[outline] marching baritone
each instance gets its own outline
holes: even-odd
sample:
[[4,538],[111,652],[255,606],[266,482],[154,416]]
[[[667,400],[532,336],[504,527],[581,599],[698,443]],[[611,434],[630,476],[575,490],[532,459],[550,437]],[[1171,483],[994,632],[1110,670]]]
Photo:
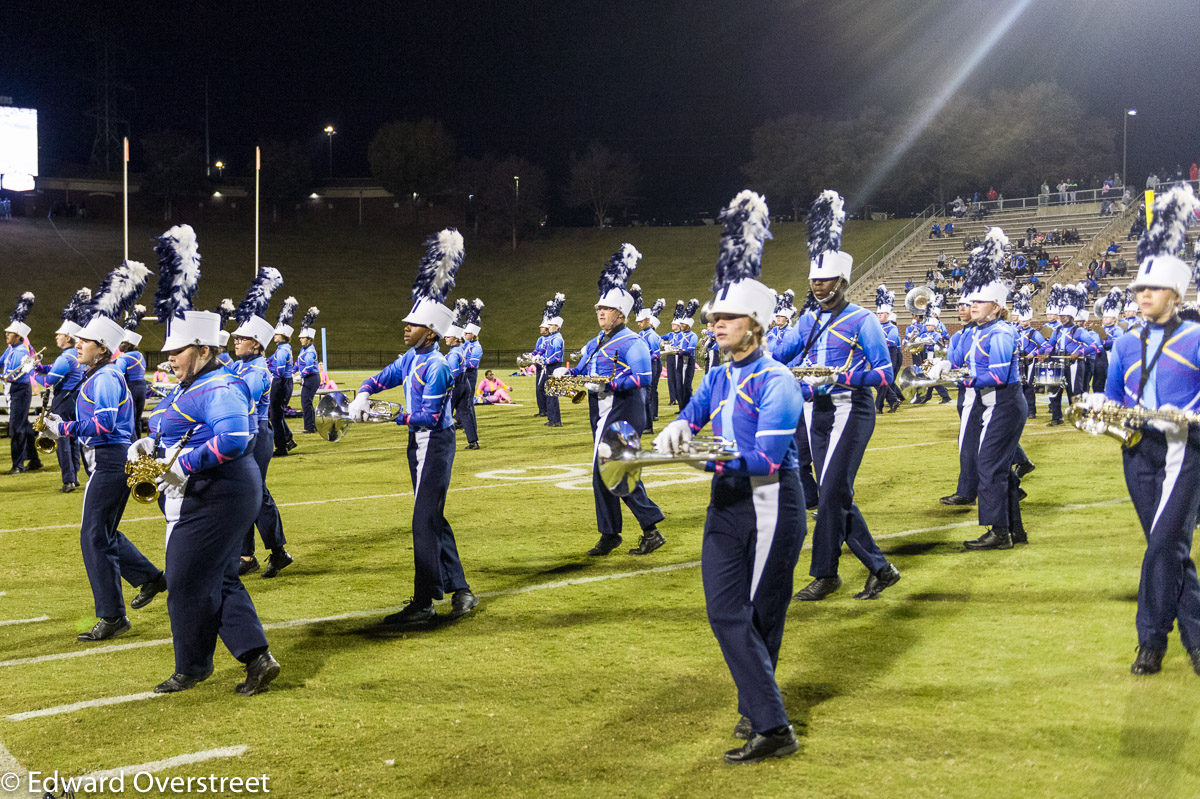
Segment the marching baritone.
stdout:
[[278,316],[273,338],[276,343],[275,351],[268,360],[268,366],[273,376],[270,393],[270,418],[274,435],[274,456],[287,456],[296,445],[287,422],[286,411],[290,403],[294,388],[293,376],[295,367],[290,342],[294,329],[291,323],[298,305],[296,297],[287,297]]
[[320,378],[317,354],[314,344],[316,333],[314,326],[320,312],[316,305],[308,308],[302,320],[299,341],[301,348],[296,361],[296,373],[301,379],[301,407],[303,423],[303,433],[316,433],[315,416],[313,400],[320,385]]
[[444,336],[453,323],[454,313],[443,304],[464,258],[463,236],[451,227],[429,238],[413,289],[414,304],[404,320],[405,353],[381,372],[363,382],[348,410],[352,418],[362,422],[370,412],[370,395],[399,386],[404,387],[405,409],[395,422],[408,427],[407,458],[414,491],[412,530],[414,561],[414,585],[412,597],[403,610],[385,617],[384,623],[401,628],[427,628],[439,619],[433,603],[447,593],[452,593],[451,619],[467,615],[478,603],[465,578],[453,531],[444,514],[456,447],[454,424],[451,414],[453,379],[445,357],[438,351],[438,338]]
[[819,498],[814,526],[810,574],[814,579],[793,598],[799,601],[820,601],[842,586],[837,567],[844,542],[869,571],[865,586],[854,598],[872,600],[900,580],[900,572],[887,560],[870,534],[866,521],[854,500],[854,481],[875,424],[875,408],[871,388],[894,380],[882,326],[874,315],[845,298],[854,258],[839,248],[845,216],[842,197],[828,189],[814,201],[809,219],[810,284],[819,308],[804,315],[783,339],[775,358],[792,366],[832,367],[827,374],[803,377],[804,418],[819,487]]
[[533,358],[533,363],[535,379],[535,395],[537,410],[536,417],[547,417],[546,404],[547,397],[544,390],[544,381],[547,374],[544,359],[545,341],[549,333],[547,321],[550,306],[553,301],[548,301],[539,326],[539,334],[534,347],[529,353]]
[[650,384],[650,353],[643,339],[627,328],[625,322],[633,306],[633,296],[624,288],[641,255],[631,244],[625,243],[609,260],[599,280],[599,298],[595,306],[601,333],[584,346],[579,364],[569,370],[564,366],[556,370],[554,376],[579,375],[607,378],[603,383],[598,381],[588,385],[589,418],[594,438],[592,480],[598,529],[601,535],[596,545],[587,552],[588,556],[606,556],[622,543],[622,500],[631,511],[640,525],[642,533],[638,546],[628,551],[634,555],[647,555],[661,547],[666,540],[656,527],[665,517],[657,505],[649,499],[641,480],[628,495],[619,499],[604,486],[599,473],[598,450],[603,432],[614,422],[626,420],[639,435],[645,428],[645,403],[642,390]]
[[159,479],[159,504],[167,521],[166,578],[175,663],[173,674],[153,689],[159,694],[188,690],[212,675],[217,637],[246,669],[246,678],[234,690],[248,696],[264,692],[280,672],[251,599],[237,574],[241,542],[261,506],[263,478],[252,456],[254,408],[245,382],[219,364],[220,315],[190,309],[200,271],[195,235],[190,225],[172,227],[158,241],[159,277],[155,303],[156,317],[168,325],[163,350],[179,383],[155,408],[148,421],[152,436],[138,440],[129,449],[130,461],[146,455],[156,457],[164,470]]
[[31,329],[26,320],[35,300],[35,294],[25,291],[19,298],[10,317],[10,323],[5,329],[6,348],[0,360],[0,372],[9,388],[9,431],[12,465],[7,474],[12,475],[43,468],[34,444],[34,435],[28,418],[32,395],[29,372],[24,367],[26,360],[37,358],[26,341]]
[[651,360],[651,379],[646,391],[646,423],[645,432],[653,432],[653,422],[658,421],[659,399],[658,392],[662,369],[662,340],[655,331],[659,323],[659,315],[665,307],[665,298],[658,298],[650,308],[644,308],[635,316],[640,329],[639,334],[645,342],[649,351]]
[[[54,389],[50,409],[57,417],[65,421],[74,421],[78,387],[82,381],[86,368],[79,360],[79,352],[73,336],[90,320],[91,312],[90,308],[91,290],[85,287],[76,292],[62,312],[62,322],[55,334],[56,344],[62,351],[52,365],[38,364],[35,368],[35,381],[42,386]],[[78,486],[78,473],[82,457],[82,448],[76,436],[60,439],[55,451],[60,468],[62,483],[59,493],[72,493]]]
[[714,320],[716,340],[728,360],[706,374],[697,392],[654,442],[658,452],[687,452],[692,434],[710,423],[714,434],[736,449],[736,458],[716,463],[702,541],[702,578],[708,619],[737,689],[740,718],[733,733],[747,743],[724,754],[726,763],[749,763],[792,754],[800,748],[775,677],[796,562],[805,536],[804,499],[800,483],[793,432],[799,421],[803,401],[792,373],[768,354],[762,343],[773,312],[773,291],[758,280],[763,242],[770,219],[761,196],[745,190],[721,215],[725,226],[709,318]]
[[[895,292],[889,292],[884,284],[877,287],[876,298],[876,315],[880,322],[884,332],[886,345],[894,374],[898,374],[902,364],[899,327],[891,320],[894,313]],[[889,413],[895,413],[903,403],[903,398],[893,381],[876,388],[876,413],[882,412],[884,404],[887,404]]]
[[546,395],[544,389],[546,378],[564,364],[566,356],[565,345],[561,330],[563,320],[561,313],[566,298],[564,294],[556,293],[553,299],[547,302],[542,322],[548,333],[544,339],[541,354],[543,362],[538,373],[539,389],[544,396],[547,421],[544,426],[553,427],[562,427],[559,397]]
[[78,392],[71,392],[76,406],[70,420],[51,413],[46,419],[46,434],[57,441],[60,450],[72,440],[80,441],[89,477],[84,492],[80,544],[98,620],[91,630],[76,636],[80,642],[104,641],[123,634],[132,627],[125,611],[121,579],[141,588],[129,605],[140,610],[168,586],[164,574],[118,528],[129,496],[125,466],[127,451],[134,436],[134,403],[114,356],[126,333],[114,318],[129,308],[144,288],[150,270],[138,262],[126,261],[113,272],[100,288],[85,312],[94,316],[74,334],[79,343],[79,360],[87,370]]

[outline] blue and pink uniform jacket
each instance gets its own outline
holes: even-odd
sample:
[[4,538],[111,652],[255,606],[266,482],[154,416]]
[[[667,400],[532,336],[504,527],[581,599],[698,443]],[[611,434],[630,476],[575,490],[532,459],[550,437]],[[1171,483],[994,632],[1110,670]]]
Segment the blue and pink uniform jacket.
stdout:
[[35,367],[34,381],[43,387],[53,387],[60,392],[65,392],[73,390],[81,384],[86,368],[79,363],[77,347],[68,347],[56,358],[53,364],[49,366],[42,364]]
[[698,341],[696,334],[689,329],[679,331],[676,346],[681,350],[681,354],[695,357],[696,348]]
[[146,364],[145,358],[141,352],[137,350],[131,350],[120,355],[117,360],[117,365],[122,371],[127,384],[145,380]]
[[621,324],[613,330],[607,341],[603,332],[586,344],[582,351],[580,363],[571,369],[570,374],[609,377],[609,389],[614,392],[634,390],[651,385],[651,361],[648,347],[642,338]]
[[281,341],[268,361],[269,368],[274,378],[287,380],[291,380],[293,376],[294,365],[292,351],[289,343]]
[[265,357],[260,354],[248,356],[234,361],[228,369],[246,384],[253,410],[252,414],[257,422],[269,420],[270,398],[270,387],[272,379]]
[[545,337],[543,347],[542,354],[545,364],[562,364],[565,360],[565,346],[563,338],[560,332],[554,332]]
[[451,413],[452,391],[454,381],[446,358],[437,350],[434,344],[418,348],[410,349],[379,373],[363,382],[358,391],[372,394],[402,385],[404,389],[406,412],[397,417],[397,424],[408,425],[411,430],[441,430],[455,425]]
[[465,369],[469,370],[474,369],[478,369],[482,356],[482,348],[478,341],[465,341],[461,344],[465,365]]
[[302,347],[296,361],[296,374],[302,378],[311,375],[319,373],[318,360],[314,344],[310,344]]
[[963,383],[968,388],[996,387],[1020,382],[1020,373],[1016,358],[1016,336],[1012,326],[999,319],[964,329],[957,346],[951,348],[949,355],[950,364],[956,368],[969,367],[971,377]]
[[661,359],[661,340],[657,333],[651,328],[638,331],[638,334],[646,344],[652,360],[657,359]]
[[84,445],[94,447],[110,444],[128,445],[132,440],[134,432],[134,410],[131,396],[116,364],[111,362],[97,369],[82,382],[76,401],[76,421],[63,422],[63,434],[77,438]]
[[1168,405],[1193,411],[1200,407],[1200,325],[1189,321],[1183,321],[1172,329],[1164,345],[1165,325],[1146,322],[1146,359],[1154,362],[1144,388],[1141,384],[1143,368],[1142,353],[1142,330],[1121,336],[1115,343],[1110,354],[1105,393],[1108,398],[1128,407],[1140,406],[1153,409]]
[[818,310],[805,313],[794,328],[789,329],[772,354],[775,359],[789,366],[815,365],[841,367],[850,359],[850,371],[837,376],[835,383],[814,388],[806,384],[801,387],[806,400],[815,395],[835,395],[863,388],[887,385],[893,381],[894,375],[883,329],[876,316],[857,304],[847,303],[839,310],[830,311]]
[[0,375],[5,376],[5,381],[10,383],[15,382],[28,382],[29,376],[22,377],[15,381],[7,380],[7,374],[11,371],[20,367],[23,359],[29,356],[33,352],[26,343],[21,342],[17,344],[8,346],[0,358]]
[[1027,356],[1034,356],[1046,352],[1047,340],[1037,328],[1021,326],[1018,330],[1017,346],[1019,351]]
[[450,370],[452,380],[456,381],[465,374],[466,368],[466,362],[463,347],[460,343],[460,345],[450,348],[444,357]]
[[257,428],[251,421],[254,409],[249,387],[243,379],[215,363],[187,384],[180,383],[159,403],[149,417],[149,430],[163,449],[174,447],[188,430],[195,429],[187,445],[189,451],[177,458],[185,474],[190,475],[231,462],[251,451]]

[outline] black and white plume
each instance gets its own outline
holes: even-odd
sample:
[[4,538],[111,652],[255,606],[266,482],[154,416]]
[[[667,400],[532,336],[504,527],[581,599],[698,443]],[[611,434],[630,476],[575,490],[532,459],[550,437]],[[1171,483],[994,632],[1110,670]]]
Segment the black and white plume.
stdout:
[[284,301],[277,318],[277,326],[284,325],[291,325],[293,319],[298,306],[298,301],[295,297],[289,296]]
[[232,319],[237,310],[231,298],[223,298],[218,305],[217,312],[220,318],[220,327],[223,329],[231,317]]
[[128,331],[136,331],[140,324],[146,314],[146,307],[141,304],[135,304],[130,310],[128,315],[124,322],[123,328]]
[[658,298],[651,307],[650,311],[651,315],[657,319],[665,308],[666,304],[665,298]]
[[878,311],[886,307],[890,307],[889,293],[885,284],[880,284],[877,288],[875,302]]
[[195,233],[191,226],[185,224],[172,227],[157,239],[155,250],[158,260],[159,272],[154,304],[155,312],[159,323],[165,323],[171,318],[183,319],[185,311],[192,310],[192,303],[197,289],[200,276],[200,259]]
[[1124,291],[1120,288],[1112,288],[1104,298],[1103,307],[1103,316],[1109,316],[1120,317],[1124,304]]
[[1005,248],[1008,244],[1008,238],[1000,227],[990,227],[981,245],[971,251],[961,288],[961,296],[967,297],[978,292],[988,285],[996,282],[1000,279],[1001,269],[1005,256]]
[[320,313],[319,307],[311,306],[305,313],[301,322],[301,329],[312,329]]
[[700,308],[700,303],[697,298],[693,298],[687,303],[682,319],[692,319]]
[[612,255],[603,270],[598,283],[599,293],[602,298],[611,290],[625,290],[628,280],[643,255],[630,243],[624,243],[619,250]]
[[9,318],[11,322],[24,323],[32,309],[35,299],[35,295],[31,292],[25,292],[20,295],[16,304]]
[[814,201],[810,209],[807,222],[808,228],[808,249],[811,260],[816,260],[825,252],[840,250],[845,219],[844,200],[835,190],[824,190]]
[[273,267],[260,267],[258,272],[244,298],[239,304],[235,312],[235,318],[238,324],[242,325],[255,316],[265,319],[265,313],[273,294],[283,285],[284,280],[279,270]]
[[456,275],[465,257],[465,244],[462,235],[454,228],[446,228],[426,240],[426,253],[422,258],[418,268],[418,273],[412,289],[412,298],[414,302],[427,299],[437,303],[444,303],[446,297],[455,284]]
[[1012,305],[1012,312],[1020,318],[1032,316],[1032,308],[1031,295],[1030,291],[1031,287],[1028,284],[1013,296]]
[[634,302],[630,314],[630,318],[636,318],[639,313],[643,310],[643,299],[641,286],[637,284],[633,284],[629,289],[629,292],[633,298]]
[[90,288],[84,287],[76,292],[62,311],[61,319],[82,326],[86,325],[90,318],[90,302],[92,294]]
[[676,304],[672,320],[672,324],[676,324],[685,316],[685,302],[682,300],[678,300]]
[[117,320],[121,314],[130,311],[145,288],[150,272],[142,263],[134,261],[125,261],[109,273],[92,297],[90,307],[92,315],[98,315]]
[[565,294],[561,293],[556,293],[553,299],[547,302],[544,314],[544,319],[548,320],[560,317],[562,309],[565,303]]
[[1195,214],[1200,204],[1189,184],[1182,184],[1165,193],[1157,196],[1153,205],[1153,221],[1138,242],[1137,252],[1138,262],[1143,263],[1150,257],[1165,255],[1180,256],[1184,249],[1187,228],[1195,221]]
[[787,316],[789,310],[794,309],[794,301],[795,293],[793,289],[788,289],[781,293],[776,295],[775,315],[780,316]]
[[485,304],[480,298],[476,298],[468,307],[466,313],[466,324],[478,326],[482,325],[481,315]]
[[469,301],[464,298],[459,298],[455,303],[453,315],[453,325],[461,327],[467,323],[467,312]]
[[768,207],[762,196],[750,190],[742,190],[720,214],[719,220],[723,225],[719,254],[712,290],[719,294],[722,289],[740,280],[751,279],[757,280],[761,274],[764,241],[772,236],[768,230],[770,222]]

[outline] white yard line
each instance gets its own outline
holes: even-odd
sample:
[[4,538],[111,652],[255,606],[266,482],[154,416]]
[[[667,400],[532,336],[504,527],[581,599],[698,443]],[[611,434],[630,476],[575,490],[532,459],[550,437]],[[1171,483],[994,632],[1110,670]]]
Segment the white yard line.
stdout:
[[[29,786],[26,780],[27,772],[0,741],[0,775],[5,775],[3,782],[0,782],[0,797],[7,799],[20,797],[24,799],[28,799],[32,795],[25,789]],[[17,775],[17,782],[11,783],[13,777],[6,775]],[[11,788],[13,784],[17,785],[16,789]]]
[[51,619],[47,614],[42,616],[24,619],[0,620],[0,626],[18,625],[21,624],[42,622]]
[[123,775],[134,775],[140,773],[152,773],[175,767],[193,764],[210,760],[224,758],[240,757],[249,749],[246,745],[233,746],[206,750],[150,762],[94,772],[83,776],[80,780],[94,780],[109,779]]
[[107,697],[84,701],[37,710],[12,714],[5,717],[9,721],[22,721],[30,719],[69,713],[93,707],[98,707],[145,700],[166,696],[166,694],[159,694],[151,691],[122,696]]

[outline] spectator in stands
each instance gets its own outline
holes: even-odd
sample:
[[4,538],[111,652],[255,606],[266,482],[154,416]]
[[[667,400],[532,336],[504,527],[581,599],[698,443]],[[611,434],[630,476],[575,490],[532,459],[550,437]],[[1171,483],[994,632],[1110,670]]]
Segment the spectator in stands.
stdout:
[[1062,180],[1056,187],[1059,197],[1059,204],[1067,204],[1067,189],[1068,185],[1066,180]]
[[1148,190],[1157,190],[1159,183],[1159,179],[1155,173],[1151,173],[1147,178],[1145,184],[1145,188]]
[[1029,283],[1036,287],[1040,285],[1040,280],[1036,274],[1030,274],[1028,278]]
[[1106,249],[1106,253],[1111,254],[1116,254],[1120,252],[1122,245],[1118,244],[1112,239],[1110,239],[1110,243]]
[[1050,191],[1049,185],[1044,179],[1040,188],[1040,194],[1048,198]]
[[907,278],[905,282],[905,289],[906,293],[912,290],[915,286],[915,285],[911,278]]
[[1111,205],[1109,199],[1103,199],[1101,203],[1099,214],[1100,217],[1111,215]]
[[946,261],[946,257],[945,252],[939,252],[936,261],[936,265],[938,269],[944,269]]
[[1089,278],[1093,277],[1095,272],[1099,265],[1096,256],[1094,256],[1090,262],[1087,267],[1087,277]]
[[1022,275],[1025,273],[1028,266],[1028,262],[1026,256],[1020,253],[1015,253],[1012,260],[1014,273],[1018,275]]
[[931,268],[926,271],[925,280],[927,284],[934,282],[934,270]]
[[1119,277],[1125,277],[1127,273],[1127,261],[1122,257],[1117,260],[1113,267],[1113,274]]
[[986,194],[987,201],[994,206],[998,198],[998,193],[994,187],[989,187],[989,188]]
[[945,237],[952,237],[954,232],[954,223],[948,220],[943,227],[943,233]]
[[1055,273],[1060,270],[1062,265],[1059,256],[1056,254],[1049,262],[1050,266]]
[[942,236],[940,224],[936,221],[932,224],[928,239],[939,238],[939,240]]
[[1132,225],[1127,236],[1127,241],[1137,241],[1145,230],[1146,226],[1144,216],[1140,216]]
[[998,196],[998,209],[1002,211],[1004,208],[1004,196],[1001,191]]
[[1193,182],[1200,180],[1200,166],[1194,161],[1189,170],[1189,180]]
[[1038,270],[1039,273],[1045,273],[1049,265],[1049,262],[1044,253],[1037,259]]
[[1062,234],[1062,243],[1067,244],[1080,244],[1081,239],[1077,229],[1070,229]]
[[1099,289],[1099,284],[1093,275],[1085,283],[1088,293],[1090,299],[1094,299]]
[[961,195],[957,195],[952,205],[952,215],[957,218],[962,218],[966,213],[966,204]]

